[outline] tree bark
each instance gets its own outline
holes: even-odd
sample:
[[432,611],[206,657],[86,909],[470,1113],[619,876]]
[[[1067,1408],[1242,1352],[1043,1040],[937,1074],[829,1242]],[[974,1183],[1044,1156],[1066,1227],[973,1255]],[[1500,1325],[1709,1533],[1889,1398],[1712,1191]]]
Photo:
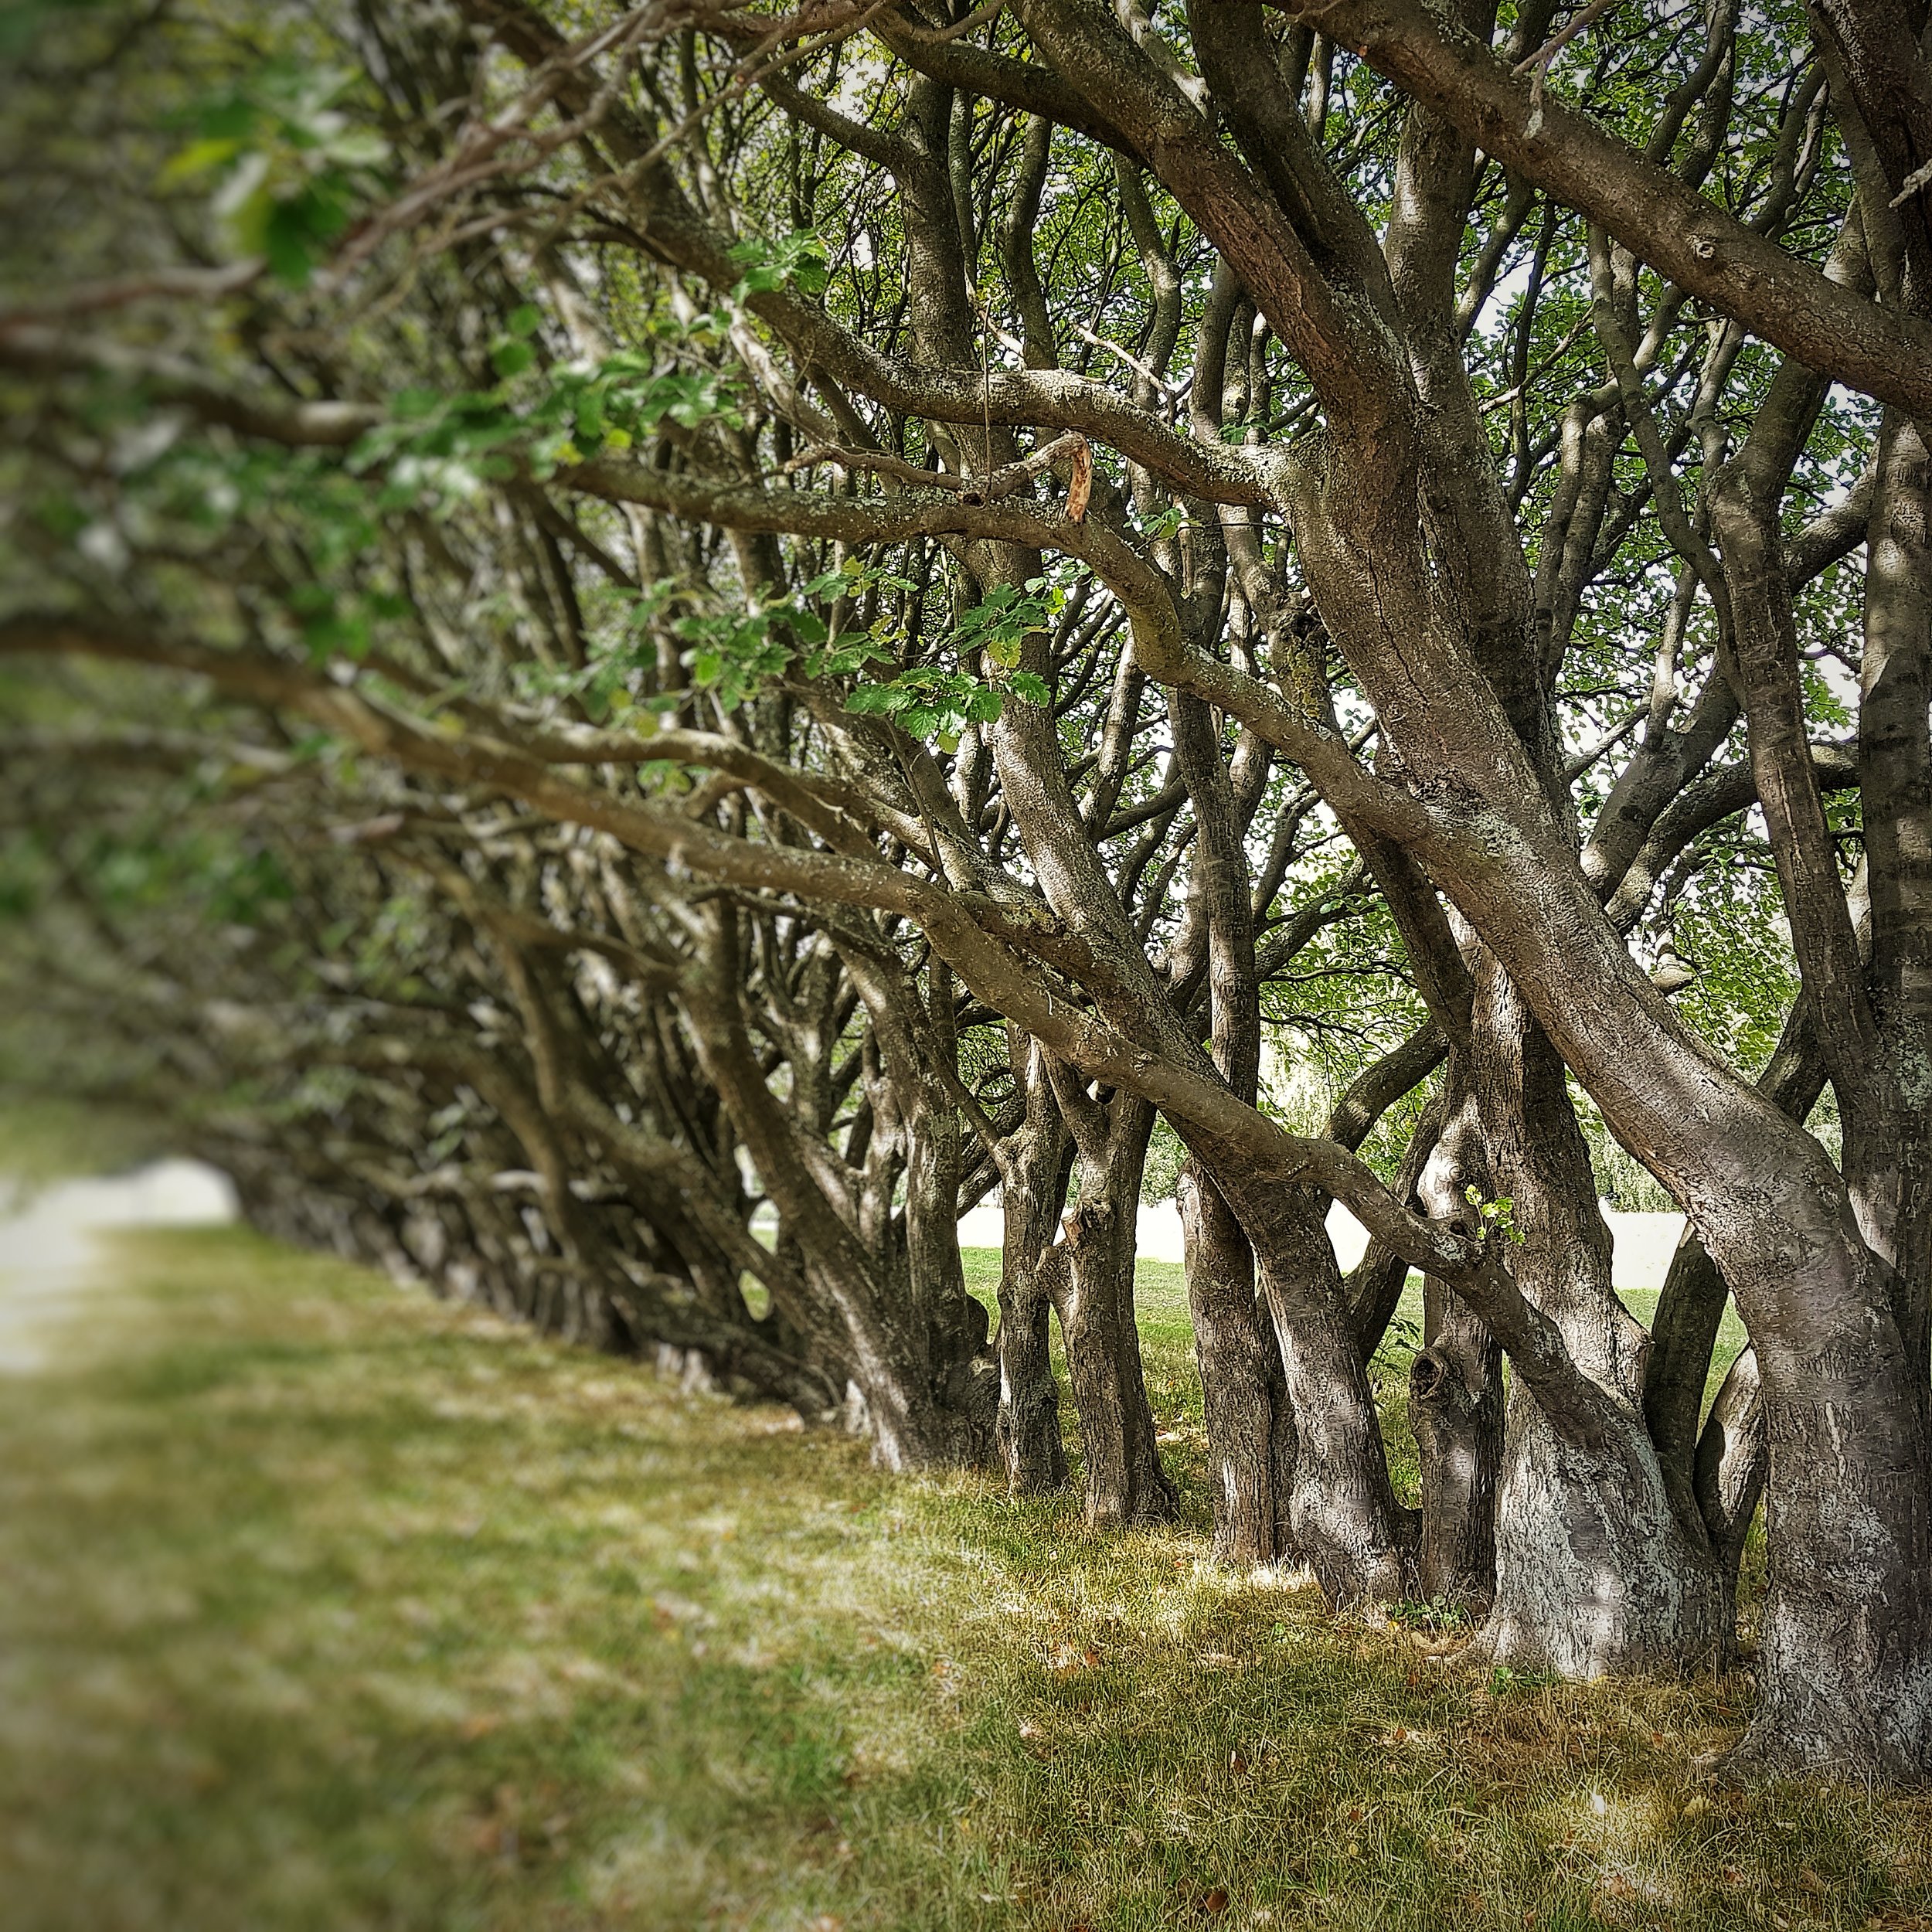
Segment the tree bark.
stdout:
[[[1435,1277],[1424,1277],[1424,1345],[1410,1367],[1410,1417],[1418,1449],[1422,1499],[1417,1586],[1424,1600],[1462,1610],[1479,1622],[1495,1599],[1497,1498],[1502,1458],[1505,1405],[1501,1352],[1487,1324]],[[1434,1218],[1454,1222],[1470,1218],[1463,1190],[1471,1185],[1486,1192],[1479,1122],[1466,1049],[1453,1056],[1435,1107],[1439,1125],[1417,1182],[1417,1195]]]
[[1494,1605],[1482,1642],[1498,1660],[1551,1668],[1566,1676],[1588,1678],[1621,1669],[1681,1666],[1710,1657],[1718,1642],[1722,1595],[1708,1550],[1674,1510],[1640,1410],[1645,1335],[1611,1287],[1611,1240],[1597,1203],[1588,1155],[1565,1087],[1563,1066],[1512,985],[1492,961],[1479,973],[1472,1052],[1489,1182],[1519,1238],[1511,1259],[1518,1286],[1559,1328],[1573,1361],[1610,1399],[1614,1436],[1590,1448],[1562,1437],[1523,1381],[1512,1382],[1507,1402]]
[[1146,1389],[1134,1301],[1138,1200],[1155,1110],[1145,1102],[1117,1092],[1103,1104],[1080,1091],[1076,1077],[1056,1071],[1056,1092],[1077,1149],[1073,1200],[1064,1215],[1065,1261],[1052,1282],[1065,1345],[1070,1387],[1079,1422],[1084,1458],[1086,1516],[1093,1527],[1120,1528],[1172,1520],[1179,1495],[1162,1467]]
[[1057,1491],[1066,1481],[1068,1467],[1062,1437],[1059,1391],[1050,1361],[1049,1328],[1058,1288],[1055,1277],[1066,1266],[1066,1254],[1055,1247],[1065,1192],[1067,1137],[1053,1100],[1043,1050],[1014,1031],[1010,1049],[1026,1092],[1026,1119],[1003,1154],[1001,1168],[1004,1239],[998,1296],[1001,1315],[997,1345],[1001,1381],[996,1440],[1012,1495]]
[[1182,1169],[1176,1196],[1183,1227],[1185,1267],[1203,1399],[1214,1520],[1214,1558],[1223,1566],[1244,1570],[1295,1556],[1287,1523],[1287,1502],[1292,1492],[1295,1429],[1281,1379],[1278,1346],[1257,1304],[1253,1253],[1245,1234],[1204,1168],[1191,1157]]
[[[1643,1399],[1646,1420],[1680,1516],[1696,1510],[1716,1542],[1716,1532],[1693,1492],[1693,1467],[1701,1455],[1699,1430],[1713,1353],[1729,1294],[1729,1287],[1688,1222],[1674,1253],[1652,1322]],[[1788,1016],[1778,1045],[1758,1083],[1760,1090],[1794,1121],[1802,1124],[1816,1104],[1825,1083],[1823,1063],[1808,1002],[1801,995]]]
[[1747,1347],[1728,1371],[1698,1440],[1692,1477],[1696,1501],[1707,1532],[1725,1594],[1727,1643],[1734,1639],[1736,1599],[1741,1560],[1750,1529],[1763,1495],[1768,1461],[1762,1389],[1753,1352]]
[[1410,1365],[1409,1410],[1422,1471],[1422,1505],[1417,1583],[1423,1601],[1458,1610],[1479,1623],[1495,1602],[1496,1504],[1500,1472],[1504,1410],[1502,1352],[1488,1326],[1440,1284],[1430,1283],[1426,1291],[1429,1340]]
[[1395,1603],[1409,1596],[1410,1526],[1393,1495],[1378,1415],[1325,1223],[1326,1199],[1304,1185],[1255,1176],[1230,1152],[1209,1165],[1253,1249],[1262,1307],[1267,1311],[1280,1351],[1283,1386],[1295,1430],[1294,1472],[1285,1511],[1287,1544],[1312,1570],[1332,1603]]

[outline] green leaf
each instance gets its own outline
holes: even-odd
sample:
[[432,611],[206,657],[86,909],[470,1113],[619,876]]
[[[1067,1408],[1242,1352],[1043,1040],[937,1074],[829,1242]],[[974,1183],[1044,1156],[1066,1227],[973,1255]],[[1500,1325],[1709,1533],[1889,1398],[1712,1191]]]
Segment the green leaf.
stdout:
[[313,238],[301,210],[289,204],[277,202],[267,206],[260,228],[260,247],[274,277],[294,287],[306,284],[314,262]]
[[162,168],[157,179],[159,187],[173,187],[195,176],[226,165],[240,153],[243,145],[240,138],[231,136],[207,136],[194,141],[174,155]]
[[896,685],[860,685],[848,696],[845,708],[848,712],[859,715],[889,715],[903,711],[913,702],[913,694]]
[[497,343],[491,350],[491,361],[498,375],[505,379],[512,378],[531,367],[536,360],[536,352],[526,341],[508,340]]

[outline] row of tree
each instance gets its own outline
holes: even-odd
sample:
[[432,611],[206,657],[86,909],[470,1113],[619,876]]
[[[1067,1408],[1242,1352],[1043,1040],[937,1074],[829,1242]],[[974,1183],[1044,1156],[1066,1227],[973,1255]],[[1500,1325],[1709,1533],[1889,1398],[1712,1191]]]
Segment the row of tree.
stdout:
[[[7,134],[5,746],[0,872],[15,1075],[165,1107],[234,1172],[258,1222],[381,1258],[567,1335],[845,1419],[893,1467],[997,1461],[1018,1492],[1066,1481],[1051,1325],[1060,1325],[1093,1523],[1172,1515],[1133,1318],[1135,1214],[1152,1136],[1174,1135],[1220,1557],[1307,1565],[1338,1604],[1423,1598],[1476,1611],[1487,1653],[1574,1675],[1703,1663],[1730,1645],[1740,1552],[1763,1495],[1770,1551],[1755,1716],[1736,1764],[1915,1777],[1932,1767],[1932,479],[1920,424],[1932,401],[1932,82],[1908,0],[1670,9],[1163,0],[811,0],[793,13],[683,0],[587,14],[501,0],[394,10],[346,0],[304,15],[19,9]],[[1616,1295],[1590,1136],[1605,1131],[1684,1209],[1689,1226],[1648,1334]],[[1409,1385],[1421,1507],[1398,1499],[1369,1372],[1413,1268],[1427,1315]],[[957,1218],[998,1189],[1005,1233],[996,1333],[961,1276]],[[1752,1343],[1704,1407],[1727,1294]],[[1338,1199],[1372,1236],[1345,1275],[1324,1229]],[[1262,1077],[1270,1051],[1327,1104],[1286,1111]]]

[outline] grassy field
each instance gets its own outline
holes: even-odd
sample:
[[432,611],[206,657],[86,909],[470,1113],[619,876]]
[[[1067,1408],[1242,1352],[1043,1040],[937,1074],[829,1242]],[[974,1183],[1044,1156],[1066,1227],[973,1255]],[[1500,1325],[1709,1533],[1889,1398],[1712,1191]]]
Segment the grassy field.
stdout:
[[1741,1723],[1743,1680],[1553,1686],[1465,1670],[1396,1629],[1328,1615],[1313,1592],[1217,1573],[1206,1564],[1199,1409],[1176,1276],[1149,1270],[1143,1300],[1151,1386],[1189,1515],[1172,1532],[1090,1538],[1070,1498],[1015,1504],[985,1478],[887,1478],[851,1442],[803,1432],[784,1413],[681,1394],[633,1366],[574,1352],[236,1230],[124,1237],[107,1250],[114,1285],[80,1310],[60,1373],[8,1383],[0,1404],[0,1925],[26,1932],[242,1928],[757,1928],[763,1932],[957,1928],[1786,1927],[1932,1925],[1932,1801],[1812,1791],[1718,1791],[1698,1764]]

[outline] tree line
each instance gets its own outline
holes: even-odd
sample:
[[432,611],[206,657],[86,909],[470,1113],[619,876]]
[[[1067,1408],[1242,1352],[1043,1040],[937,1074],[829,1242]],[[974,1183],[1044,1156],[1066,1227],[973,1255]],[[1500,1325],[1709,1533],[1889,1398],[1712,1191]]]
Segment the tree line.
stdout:
[[[1754,1716],[1733,1767],[1918,1777],[1932,1764],[1932,534],[1921,413],[1932,400],[1932,87],[1910,5],[1492,5],[811,0],[794,12],[662,0],[621,12],[466,0],[279,16],[17,9],[0,349],[12,553],[0,567],[7,1056],[16,1077],[165,1108],[233,1173],[258,1223],[402,1267],[560,1333],[844,1420],[892,1468],[990,1463],[1022,1494],[1068,1480],[1049,1340],[1058,1323],[1094,1525],[1172,1515],[1133,1318],[1135,1217],[1151,1144],[1174,1136],[1220,1560],[1306,1565],[1335,1604],[1458,1606],[1485,1655],[1573,1675],[1700,1665],[1730,1650],[1740,1553],[1763,1497],[1770,1548]],[[1615,1294],[1591,1136],[1614,1141],[1684,1210],[1689,1226],[1648,1332]],[[1427,1314],[1408,1382],[1420,1508],[1398,1498],[1368,1370],[1416,1270]],[[957,1219],[997,1189],[1005,1229],[996,1325],[965,1287]],[[1751,1340],[1704,1413],[1713,1349],[1730,1297]],[[1324,1229],[1338,1200],[1371,1236],[1345,1274]],[[1282,1067],[1324,1104],[1284,1109]]]

